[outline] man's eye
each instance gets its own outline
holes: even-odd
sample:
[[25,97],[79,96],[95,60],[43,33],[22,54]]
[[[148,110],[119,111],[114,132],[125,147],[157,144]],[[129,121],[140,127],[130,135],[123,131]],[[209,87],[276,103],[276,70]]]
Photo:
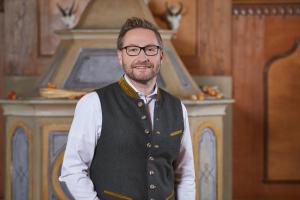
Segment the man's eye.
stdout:
[[151,52],[152,52],[157,50],[157,47],[153,46],[154,47],[150,46],[152,47],[148,47],[147,46],[146,51]]
[[138,52],[139,50],[139,48],[128,48],[128,51],[133,52]]

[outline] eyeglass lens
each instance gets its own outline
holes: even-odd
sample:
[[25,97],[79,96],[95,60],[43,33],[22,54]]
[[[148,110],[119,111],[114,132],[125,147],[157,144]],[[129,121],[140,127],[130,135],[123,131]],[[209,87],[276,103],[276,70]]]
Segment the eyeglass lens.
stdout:
[[136,56],[140,54],[138,53],[140,53],[142,49],[147,56],[152,56],[157,55],[158,51],[159,48],[160,50],[160,47],[158,46],[153,45],[149,45],[149,46],[142,47],[136,46],[127,46],[123,48],[126,49],[126,53],[130,56]]

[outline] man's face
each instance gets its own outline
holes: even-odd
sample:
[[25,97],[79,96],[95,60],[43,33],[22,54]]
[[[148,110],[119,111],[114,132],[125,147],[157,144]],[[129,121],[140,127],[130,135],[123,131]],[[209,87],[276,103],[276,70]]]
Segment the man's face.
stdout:
[[[163,57],[163,53],[161,49],[158,49],[157,55],[147,56],[142,49],[139,54],[135,56],[131,56],[126,53],[126,49],[121,49],[123,50],[118,50],[118,58],[120,63],[123,67],[125,74],[131,79],[139,83],[145,84],[152,80],[156,81],[156,77],[159,71],[161,65],[161,61]],[[160,46],[157,40],[154,32],[150,30],[141,28],[137,28],[131,30],[126,33],[123,39],[123,47],[132,46],[145,47],[151,45]]]

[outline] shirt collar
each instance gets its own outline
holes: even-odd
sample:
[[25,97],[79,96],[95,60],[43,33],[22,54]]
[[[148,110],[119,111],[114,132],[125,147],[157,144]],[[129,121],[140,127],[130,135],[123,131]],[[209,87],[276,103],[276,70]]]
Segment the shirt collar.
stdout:
[[124,76],[125,80],[130,87],[137,93],[140,98],[155,98],[158,92],[157,85],[156,83],[154,87],[154,88],[151,94],[147,95],[146,95],[138,90],[131,82],[126,74]]

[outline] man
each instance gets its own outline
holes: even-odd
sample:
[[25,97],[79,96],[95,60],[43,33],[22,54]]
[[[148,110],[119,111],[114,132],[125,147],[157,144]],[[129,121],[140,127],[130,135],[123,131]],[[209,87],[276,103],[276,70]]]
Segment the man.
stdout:
[[195,200],[195,184],[194,165],[191,140],[186,109],[180,101],[158,87],[156,81],[163,57],[163,46],[161,36],[155,27],[148,21],[137,18],[129,18],[120,30],[118,41],[118,59],[123,68],[125,75],[117,82],[88,94],[81,98],[76,107],[74,118],[69,134],[60,179],[64,182],[75,199],[87,199],[114,200],[118,199],[129,200]]

